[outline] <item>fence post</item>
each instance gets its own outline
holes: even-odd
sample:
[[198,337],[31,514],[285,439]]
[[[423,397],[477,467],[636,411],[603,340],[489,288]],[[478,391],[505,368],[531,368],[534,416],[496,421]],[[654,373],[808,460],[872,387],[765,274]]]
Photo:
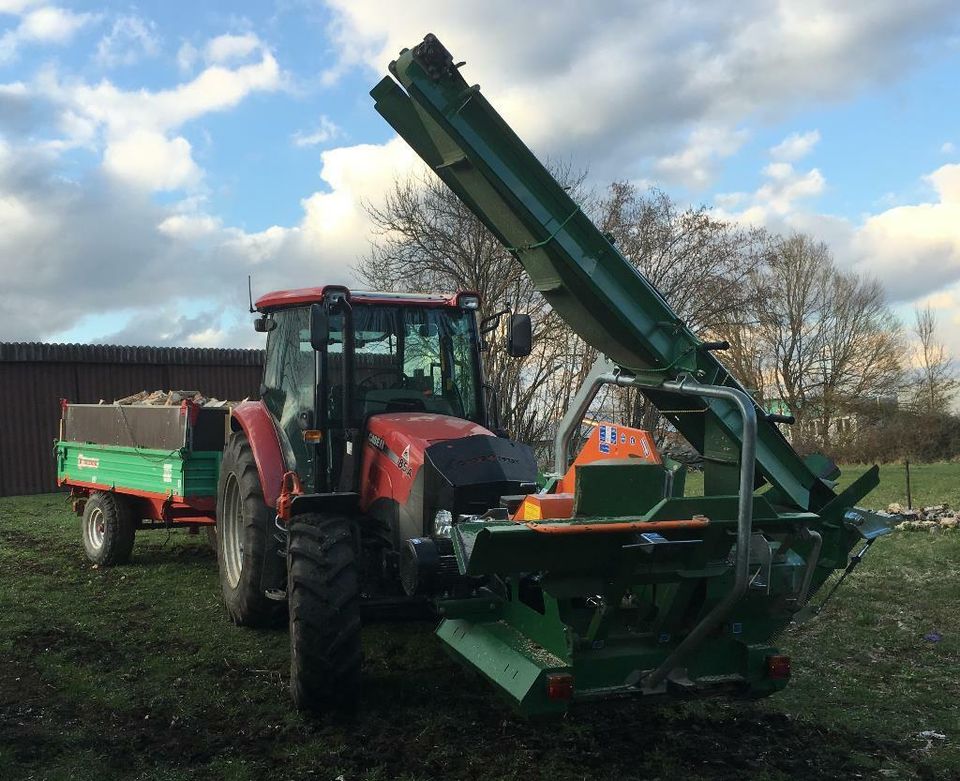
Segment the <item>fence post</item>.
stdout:
[[911,481],[910,476],[910,464],[909,459],[905,459],[906,490],[907,501],[908,509],[912,509]]

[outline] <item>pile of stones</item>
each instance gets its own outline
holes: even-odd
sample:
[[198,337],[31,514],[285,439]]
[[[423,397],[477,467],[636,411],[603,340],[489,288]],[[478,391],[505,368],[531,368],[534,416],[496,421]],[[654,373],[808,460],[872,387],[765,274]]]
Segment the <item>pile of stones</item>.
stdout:
[[908,509],[897,503],[892,503],[887,508],[887,512],[901,516],[904,519],[893,528],[903,531],[927,531],[935,533],[941,531],[952,531],[960,527],[960,517],[946,504],[934,505],[922,508]]

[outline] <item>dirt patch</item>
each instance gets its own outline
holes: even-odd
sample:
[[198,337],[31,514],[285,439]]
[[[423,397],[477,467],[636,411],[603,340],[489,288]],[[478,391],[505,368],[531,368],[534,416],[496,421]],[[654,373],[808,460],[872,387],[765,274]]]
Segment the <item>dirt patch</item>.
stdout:
[[[404,674],[409,686],[380,688],[388,676],[367,676],[363,712],[355,719],[285,719],[280,723],[210,710],[200,715],[179,713],[173,706],[140,704],[106,713],[86,703],[73,701],[47,684],[30,663],[8,659],[2,663],[13,674],[0,677],[0,741],[24,767],[39,767],[95,736],[110,774],[123,774],[130,766],[200,768],[219,758],[231,757],[263,769],[294,770],[296,754],[305,748],[318,755],[320,777],[326,765],[355,778],[382,766],[387,777],[482,779],[506,777],[544,778],[555,777],[615,778],[698,777],[713,779],[747,778],[765,774],[793,778],[849,779],[894,760],[914,778],[934,778],[933,771],[899,745],[849,731],[828,729],[747,703],[701,703],[702,713],[677,705],[659,707],[638,703],[614,704],[573,712],[560,721],[526,721],[515,716],[478,682],[465,681],[477,694],[458,692],[451,703],[443,696],[465,683],[457,667],[440,665],[428,672]],[[70,630],[53,629],[22,636],[34,653],[51,648],[84,656],[114,653],[113,645]],[[249,691],[251,672],[222,663],[207,663],[202,671],[239,698]],[[283,680],[277,679],[277,697],[282,697]]]
[[122,661],[125,656],[124,650],[116,643],[110,639],[94,636],[70,626],[40,628],[15,636],[16,643],[33,654],[55,653],[72,662],[80,664],[91,664],[108,667]]
[[33,553],[41,552],[46,556],[75,556],[82,549],[78,530],[76,545],[67,545],[50,539],[44,536],[38,536],[20,531],[5,529],[0,532],[0,543],[10,550],[20,550]]

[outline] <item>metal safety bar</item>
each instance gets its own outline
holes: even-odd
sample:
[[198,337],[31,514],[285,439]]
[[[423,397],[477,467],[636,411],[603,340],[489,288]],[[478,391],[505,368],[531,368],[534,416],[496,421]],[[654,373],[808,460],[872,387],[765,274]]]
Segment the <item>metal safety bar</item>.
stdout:
[[555,459],[554,471],[558,477],[562,477],[568,468],[570,444],[590,406],[603,385],[616,383],[619,375],[615,372],[615,365],[608,359],[602,355],[597,358],[583,383],[574,396],[566,413],[559,423],[554,445]]
[[674,394],[712,399],[723,399],[733,402],[739,411],[742,423],[735,574],[733,587],[721,601],[705,616],[663,662],[642,682],[646,689],[656,688],[682,660],[698,647],[712,630],[724,620],[749,587],[749,570],[757,432],[757,414],[754,400],[740,389],[699,383],[686,375],[681,375],[678,379],[655,383],[630,375],[620,373],[613,363],[601,355],[595,363],[559,426],[555,441],[555,470],[560,475],[566,471],[571,439],[600,388],[606,384],[656,389]]
[[677,394],[729,400],[736,405],[740,413],[742,425],[736,554],[734,585],[728,593],[694,628],[663,662],[642,683],[649,688],[656,688],[683,659],[700,645],[710,632],[725,619],[746,591],[749,584],[749,568],[757,430],[757,417],[754,399],[740,389],[701,384],[684,375],[676,380],[668,381],[659,386],[662,390]]

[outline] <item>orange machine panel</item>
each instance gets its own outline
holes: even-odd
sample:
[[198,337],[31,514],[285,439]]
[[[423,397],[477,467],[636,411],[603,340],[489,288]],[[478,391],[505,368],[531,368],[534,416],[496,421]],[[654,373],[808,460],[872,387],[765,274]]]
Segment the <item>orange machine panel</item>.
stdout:
[[601,460],[637,458],[649,463],[661,464],[662,460],[651,434],[647,431],[605,422],[597,423],[588,439],[562,479],[556,484],[555,493],[572,493],[575,489],[575,470],[577,465],[590,463]]
[[565,475],[555,484],[553,493],[540,493],[527,495],[510,519],[520,523],[526,523],[552,519],[570,519],[573,515],[576,466],[608,459],[621,460],[635,458],[650,463],[662,464],[662,460],[651,435],[648,431],[607,423],[598,423]]
[[545,519],[564,519],[572,517],[575,496],[571,493],[559,493],[545,494],[529,494],[522,502],[511,519],[518,522],[524,522]]

